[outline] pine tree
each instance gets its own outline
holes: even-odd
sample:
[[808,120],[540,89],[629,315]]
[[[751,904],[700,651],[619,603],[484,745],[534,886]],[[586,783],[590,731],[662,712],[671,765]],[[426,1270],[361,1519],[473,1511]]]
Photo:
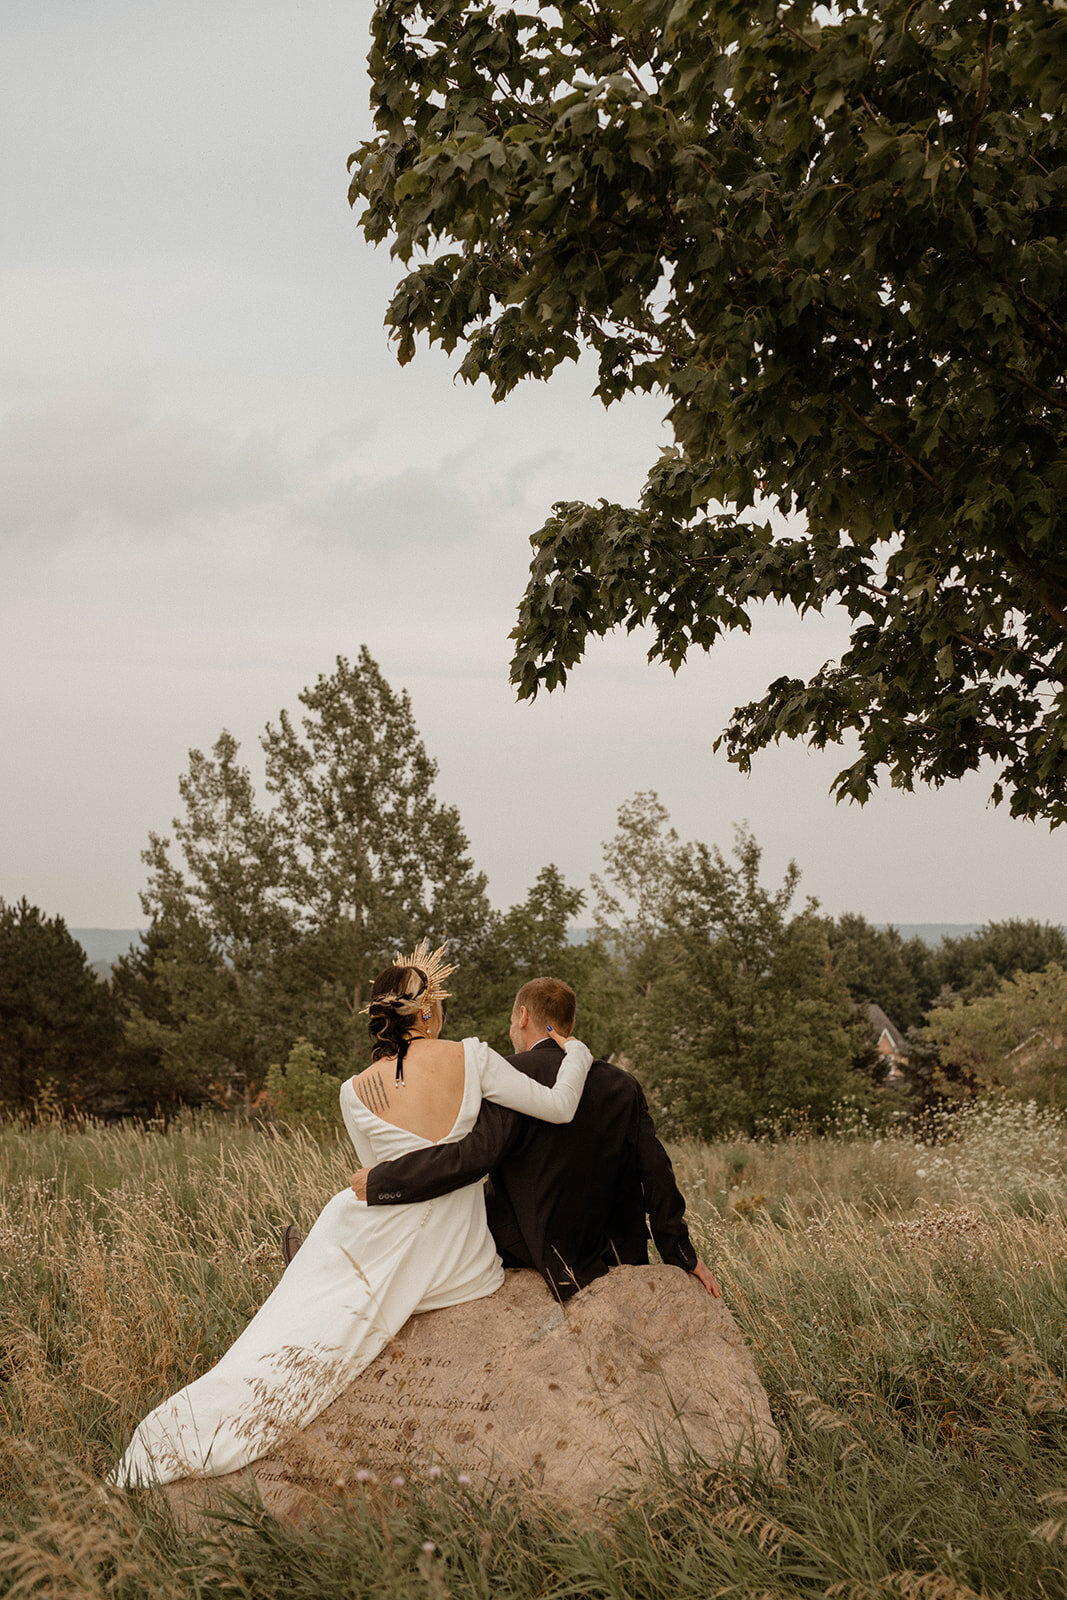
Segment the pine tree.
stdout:
[[307,711],[298,730],[285,710],[264,737],[268,789],[276,801],[273,816],[281,885],[302,933],[314,935],[320,974],[327,982],[347,984],[358,1010],[374,972],[398,950],[423,937],[447,942],[458,958],[488,917],[484,875],[475,872],[457,809],[438,802],[432,790],[437,771],[418,734],[407,693],[394,693],[364,646],[354,666],[340,656],[334,670],[298,697]]
[[93,1109],[112,1084],[120,1036],[110,992],[93,974],[83,949],[71,935],[61,917],[48,918],[24,898],[15,906],[0,904],[0,1103],[8,1110],[25,1110],[40,1101],[65,1109]]
[[171,839],[152,832],[142,857],[150,872],[141,907],[151,920],[154,939],[150,982],[160,993],[148,1010],[132,1004],[126,1038],[134,1049],[158,1053],[182,1098],[210,1098],[222,1102],[259,1081],[262,1061],[271,1054],[272,970],[293,933],[293,917],[277,890],[278,860],[271,818],[257,807],[250,772],[238,762],[238,742],[224,729],[208,756],[194,748],[178,788],[186,810],[172,824],[180,865],[171,856]]

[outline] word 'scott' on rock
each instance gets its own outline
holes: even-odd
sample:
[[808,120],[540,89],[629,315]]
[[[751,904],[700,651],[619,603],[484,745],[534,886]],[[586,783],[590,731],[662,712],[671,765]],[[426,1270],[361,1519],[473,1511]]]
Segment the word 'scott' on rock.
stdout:
[[584,1508],[633,1483],[633,1469],[661,1450],[677,1465],[692,1451],[712,1464],[736,1451],[781,1469],[782,1446],[754,1365],[727,1308],[677,1267],[617,1267],[561,1307],[534,1271],[509,1271],[503,1288],[488,1298],[417,1316],[314,1422],[242,1473],[170,1484],[166,1490],[179,1517],[194,1514],[219,1488],[246,1492],[252,1477],[267,1508],[282,1518],[298,1518],[326,1500],[356,1489],[360,1470],[387,1482],[395,1473],[424,1475],[431,1464],[509,1486],[537,1484],[554,1501]]

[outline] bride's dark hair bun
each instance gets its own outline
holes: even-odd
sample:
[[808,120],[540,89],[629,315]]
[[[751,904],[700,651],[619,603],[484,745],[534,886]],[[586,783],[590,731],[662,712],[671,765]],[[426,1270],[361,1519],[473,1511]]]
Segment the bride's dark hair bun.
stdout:
[[412,1018],[417,1012],[428,988],[426,975],[416,967],[394,965],[384,970],[376,979],[372,987],[368,1016],[372,1047],[372,1061],[396,1057],[399,1068],[408,1047],[407,1031]]

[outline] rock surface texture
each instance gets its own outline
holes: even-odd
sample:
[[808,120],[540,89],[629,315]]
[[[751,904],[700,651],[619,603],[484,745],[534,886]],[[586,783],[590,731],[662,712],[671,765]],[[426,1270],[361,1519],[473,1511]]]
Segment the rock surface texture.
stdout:
[[252,1478],[266,1506],[279,1517],[300,1519],[328,1499],[357,1490],[360,1471],[387,1483],[394,1474],[423,1475],[436,1462],[448,1476],[465,1472],[474,1481],[497,1480],[510,1487],[534,1485],[555,1502],[585,1508],[634,1484],[634,1468],[662,1449],[677,1464],[690,1448],[711,1463],[738,1449],[781,1467],[782,1449],[755,1366],[724,1303],[709,1297],[696,1280],[673,1267],[618,1267],[560,1307],[535,1272],[508,1272],[504,1288],[486,1299],[416,1316],[385,1351],[307,1428],[239,1475],[170,1484],[166,1491],[178,1516],[195,1515],[219,1489],[246,1490]]

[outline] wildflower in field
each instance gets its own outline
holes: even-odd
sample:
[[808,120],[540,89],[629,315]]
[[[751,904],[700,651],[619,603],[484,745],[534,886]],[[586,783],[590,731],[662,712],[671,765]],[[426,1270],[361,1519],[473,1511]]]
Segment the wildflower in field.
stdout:
[[429,1478],[433,1481],[439,1481],[442,1475],[442,1468],[438,1465],[432,1465],[429,1470]]
[[1067,1184],[1067,1120],[1055,1109],[1040,1107],[1033,1102],[982,1101],[930,1117],[926,1139],[915,1142],[915,1178],[953,1193],[988,1194],[992,1183],[999,1192],[1031,1193],[1037,1190],[1062,1193]]
[[398,1474],[392,1478],[392,1486],[397,1489],[401,1489],[405,1487],[406,1480],[403,1476]]
[[917,1218],[897,1222],[890,1228],[890,1236],[900,1242],[927,1250],[936,1248],[953,1247],[974,1258],[980,1254],[985,1242],[987,1229],[983,1219],[972,1210],[944,1208],[937,1204]]

